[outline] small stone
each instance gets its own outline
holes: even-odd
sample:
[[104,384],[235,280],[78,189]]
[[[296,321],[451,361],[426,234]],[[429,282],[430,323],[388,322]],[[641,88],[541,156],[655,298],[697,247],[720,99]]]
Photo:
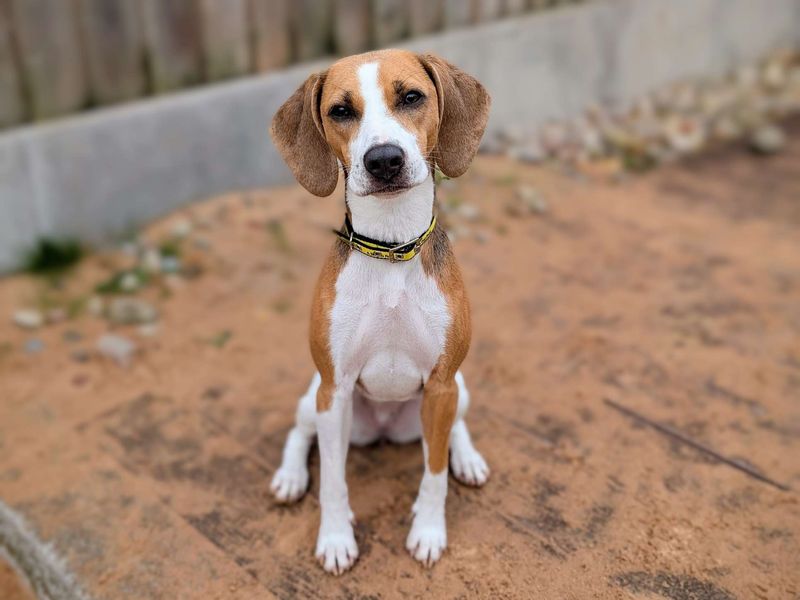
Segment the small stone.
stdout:
[[75,330],[68,330],[63,333],[62,338],[65,342],[71,343],[75,343],[80,341],[83,339],[83,335],[79,332]]
[[714,137],[723,141],[731,141],[740,138],[743,133],[743,129],[737,121],[736,119],[729,115],[723,115],[714,121],[711,127],[711,132]]
[[83,349],[79,349],[74,351],[70,355],[71,359],[79,363],[85,363],[89,361],[91,356],[87,350]]
[[766,124],[756,129],[751,135],[749,141],[749,145],[752,150],[757,153],[767,155],[774,154],[782,150],[786,143],[786,136],[782,129],[772,124]]
[[144,253],[141,262],[141,266],[144,271],[148,273],[154,274],[159,272],[161,268],[161,262],[162,258],[160,253],[157,249],[149,248]]
[[458,216],[468,221],[478,221],[481,217],[481,213],[479,209],[475,205],[466,203],[461,203],[455,211]]
[[156,323],[149,323],[141,325],[136,329],[138,334],[143,337],[154,337],[158,334],[159,330],[159,325]]
[[109,306],[108,317],[113,323],[123,325],[134,325],[152,323],[158,319],[158,312],[156,308],[146,301],[138,298],[120,297],[113,300]]
[[171,273],[176,273],[180,271],[181,265],[180,261],[177,257],[173,256],[165,256],[161,258],[160,264],[160,268],[161,272],[170,274]]
[[44,350],[44,343],[41,339],[35,338],[31,338],[26,341],[24,345],[24,349],[25,353],[30,354],[37,354]]
[[668,117],[663,124],[663,132],[666,139],[671,148],[679,153],[684,154],[695,152],[702,148],[706,140],[706,134],[704,125],[700,119],[691,116],[674,114]]
[[173,224],[171,229],[171,233],[173,237],[180,239],[187,237],[192,231],[192,226],[191,222],[187,219],[180,219]]
[[44,317],[40,311],[32,309],[22,309],[14,312],[12,318],[13,322],[18,326],[24,329],[36,329],[40,327],[44,324]]
[[87,312],[91,315],[97,317],[102,316],[105,308],[105,304],[102,298],[98,296],[92,296],[88,301],[86,305]]
[[119,289],[124,292],[133,292],[139,289],[141,282],[139,276],[134,273],[127,273],[122,276],[119,282]]
[[523,203],[529,212],[539,214],[547,213],[548,205],[543,197],[535,188],[528,186],[520,186],[517,190],[517,196]]
[[123,367],[129,366],[136,349],[135,343],[125,337],[114,334],[105,334],[98,339],[97,346],[97,350],[102,356],[113,360],[119,365]]
[[764,65],[762,72],[762,82],[767,89],[774,91],[781,89],[787,84],[788,79],[788,75],[785,63],[777,58],[769,61]]

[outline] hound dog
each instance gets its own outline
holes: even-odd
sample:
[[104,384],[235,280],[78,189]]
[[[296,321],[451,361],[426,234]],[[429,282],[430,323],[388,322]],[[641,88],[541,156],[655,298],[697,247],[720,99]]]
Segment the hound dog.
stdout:
[[414,557],[429,567],[440,558],[447,544],[445,509],[449,464],[456,479],[468,485],[481,486],[490,474],[486,462],[474,447],[464,419],[470,397],[459,368],[468,351],[471,333],[470,310],[462,279],[446,234],[434,217],[435,168],[451,178],[464,174],[476,152],[488,118],[490,97],[478,81],[442,59],[401,50],[384,50],[345,58],[311,77],[278,109],[271,126],[272,139],[299,182],[314,195],[327,196],[335,191],[340,164],[345,178],[346,218],[320,275],[314,294],[310,328],[310,345],[317,372],[300,403],[270,490],[280,502],[296,502],[308,487],[307,456],[315,434],[319,446],[321,519],[315,555],[326,571],[339,574],[352,567],[358,556],[345,477],[345,464],[349,445],[366,445],[382,438],[401,444],[422,438],[425,468],[413,510],[414,516],[406,546]]

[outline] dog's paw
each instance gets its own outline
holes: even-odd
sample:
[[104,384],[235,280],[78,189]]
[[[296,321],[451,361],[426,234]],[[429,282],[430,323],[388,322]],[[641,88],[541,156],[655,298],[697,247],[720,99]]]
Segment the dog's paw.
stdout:
[[285,503],[291,503],[300,499],[307,491],[309,477],[307,468],[296,468],[282,467],[274,474],[270,487],[271,491],[278,502]]
[[446,528],[444,522],[440,524],[421,524],[419,518],[415,518],[407,539],[406,548],[414,558],[422,563],[427,567],[431,567],[442,555],[447,545],[447,541]]
[[351,526],[346,529],[336,532],[324,533],[320,531],[315,554],[317,559],[326,571],[336,575],[340,575],[352,567],[358,558],[358,549]]
[[490,472],[489,468],[482,456],[473,448],[467,449],[455,449],[451,452],[450,465],[453,474],[458,481],[466,485],[479,487],[485,484],[488,479]]

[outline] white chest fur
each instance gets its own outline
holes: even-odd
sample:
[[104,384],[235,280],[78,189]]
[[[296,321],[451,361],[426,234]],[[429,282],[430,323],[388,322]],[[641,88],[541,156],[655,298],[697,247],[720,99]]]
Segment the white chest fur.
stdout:
[[369,397],[375,401],[402,401],[415,396],[430,374],[443,350],[451,318],[446,299],[433,279],[426,274],[419,257],[409,262],[392,263],[353,253],[340,273],[336,285],[336,297],[331,316],[331,354],[337,379],[359,380]]

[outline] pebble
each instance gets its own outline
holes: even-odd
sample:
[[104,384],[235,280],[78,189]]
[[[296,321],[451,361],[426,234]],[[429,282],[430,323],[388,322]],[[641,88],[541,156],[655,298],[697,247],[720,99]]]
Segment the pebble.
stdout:
[[105,308],[105,304],[102,298],[98,296],[92,296],[88,301],[86,305],[86,309],[89,314],[96,317],[102,316]]
[[84,349],[79,349],[74,351],[70,355],[71,359],[79,363],[85,363],[89,361],[91,357],[89,352]]
[[176,273],[180,271],[181,265],[180,261],[177,257],[173,256],[165,256],[161,258],[160,265],[160,271],[164,273],[171,274]]
[[159,325],[156,323],[149,323],[141,325],[136,329],[138,334],[143,337],[155,337],[159,332]]
[[192,226],[191,222],[187,219],[180,219],[173,224],[171,228],[171,233],[173,237],[180,239],[187,237],[192,231]]
[[25,353],[30,354],[37,354],[44,350],[45,345],[41,339],[35,338],[31,338],[26,341],[24,345],[24,349]]
[[786,145],[786,134],[778,127],[771,124],[767,124],[756,129],[752,134],[749,140],[749,145],[752,150],[757,153],[767,155],[774,154],[780,151]]
[[138,298],[120,297],[115,299],[109,304],[108,317],[112,323],[123,325],[135,325],[151,323],[158,319],[158,311],[153,305],[146,301]]
[[32,309],[22,309],[14,312],[12,319],[16,325],[24,329],[36,329],[40,327],[44,324],[44,317],[40,311]]
[[478,221],[481,217],[481,213],[478,207],[472,204],[463,203],[458,206],[456,213],[462,218],[468,221]]
[[134,273],[126,273],[121,277],[119,284],[119,289],[124,292],[128,292],[129,293],[138,290],[141,285],[140,277]]
[[71,343],[75,343],[80,341],[83,339],[83,335],[79,332],[75,330],[68,330],[63,333],[62,338],[65,342]]
[[141,267],[145,272],[153,274],[158,273],[161,269],[161,262],[162,258],[160,253],[157,249],[149,248],[143,254],[141,262]]
[[535,188],[528,186],[521,186],[516,190],[517,198],[522,202],[529,212],[539,214],[547,213],[548,205],[543,197]]
[[136,349],[136,344],[127,338],[114,334],[105,334],[98,339],[96,347],[101,356],[113,360],[119,365],[123,367],[129,366]]

